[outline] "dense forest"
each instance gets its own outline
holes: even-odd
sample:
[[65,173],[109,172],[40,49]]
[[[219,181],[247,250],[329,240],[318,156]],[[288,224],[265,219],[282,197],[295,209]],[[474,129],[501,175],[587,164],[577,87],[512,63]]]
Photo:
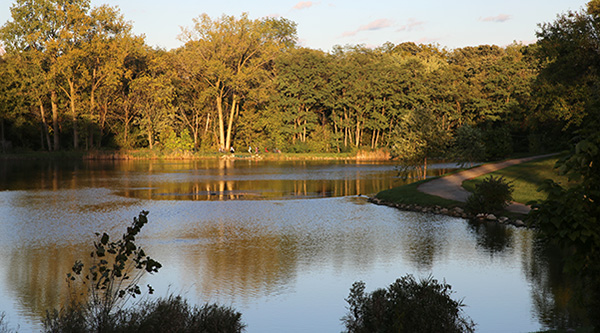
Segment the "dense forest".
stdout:
[[292,152],[342,152],[385,148],[408,162],[452,155],[464,160],[503,157],[513,152],[541,152],[563,148],[576,130],[597,123],[600,28],[599,1],[591,1],[585,10],[559,15],[556,21],[538,26],[538,42],[530,45],[515,44],[503,47],[486,45],[449,50],[435,45],[419,45],[409,42],[396,45],[388,43],[373,49],[359,45],[337,46],[330,53],[298,46],[295,23],[283,18],[250,19],[247,15],[212,18],[202,14],[179,36],[185,45],[169,51],[149,47],[142,36],[133,35],[131,26],[115,6],[91,7],[89,0],[16,0],[10,9],[12,18],[0,28],[0,40],[5,51],[0,60],[0,114],[2,151],[19,150],[49,151],[146,148],[165,150],[215,151],[233,146],[242,151],[249,146]]

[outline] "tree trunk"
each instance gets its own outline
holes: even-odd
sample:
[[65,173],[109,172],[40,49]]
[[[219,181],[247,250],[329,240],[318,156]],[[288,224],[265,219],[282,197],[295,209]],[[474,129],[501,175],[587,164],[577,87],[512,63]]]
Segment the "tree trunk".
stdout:
[[58,115],[58,99],[57,94],[55,90],[51,90],[51,107],[52,111],[53,129],[54,130],[53,135],[53,150],[56,151],[59,149],[59,136]]
[[375,142],[376,130],[374,130],[372,131],[371,144],[371,149],[374,149],[375,145]]
[[73,147],[76,151],[79,147],[78,146],[78,139],[77,118],[75,106],[75,91],[74,82],[71,80],[68,81],[69,85],[69,92],[70,106],[72,118],[73,134]]
[[235,93],[232,98],[230,113],[228,121],[227,134],[225,148],[227,152],[230,149],[231,145],[231,136],[232,132],[233,122],[235,116],[237,104],[236,97]]
[[356,147],[359,147],[360,141],[360,134],[361,136],[360,129],[360,120],[357,120],[356,129],[356,134],[355,132],[356,138]]
[[347,118],[347,113],[345,109],[344,110],[344,126],[343,124],[344,131],[344,147],[347,148],[348,144],[348,133]]
[[[48,151],[52,151],[52,145],[48,128],[48,126],[45,115],[45,111],[42,100],[41,102],[40,100],[40,104],[39,106],[40,110],[40,114],[42,121],[42,127],[45,134],[45,138],[47,143],[48,149]],[[43,149],[43,144],[42,147]]]
[[[92,87],[90,94],[90,110],[89,108],[90,121],[87,126],[88,126],[89,147],[85,147],[87,149],[94,146],[94,140],[93,121],[93,117],[95,109],[95,87],[93,84]],[[94,70],[94,77],[95,75],[95,68]]]
[[222,99],[222,91],[216,98],[218,116],[219,126],[219,149],[225,149],[225,134],[223,114]]
[[305,143],[306,143],[307,129],[306,130],[307,126],[307,121],[308,120],[304,119],[303,129],[303,133],[302,142]]

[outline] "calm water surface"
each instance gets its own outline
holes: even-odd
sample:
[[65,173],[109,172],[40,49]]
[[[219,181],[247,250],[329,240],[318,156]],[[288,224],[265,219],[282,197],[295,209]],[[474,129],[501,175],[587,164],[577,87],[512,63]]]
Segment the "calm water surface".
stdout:
[[[150,223],[144,228],[139,242],[151,256],[163,264],[163,269],[143,282],[152,284],[158,295],[181,294],[193,303],[216,302],[234,307],[242,313],[248,332],[338,332],[343,329],[340,319],[346,312],[345,298],[353,281],[366,281],[368,290],[387,286],[397,278],[409,274],[421,277],[433,276],[452,285],[455,298],[464,298],[467,314],[477,323],[479,332],[528,332],[545,327],[545,314],[554,302],[546,285],[546,264],[537,258],[530,230],[471,224],[463,219],[406,212],[367,203],[365,196],[400,184],[394,166],[388,163],[308,162],[259,162],[239,161],[146,162],[0,162],[0,312],[5,311],[9,325],[26,332],[38,330],[46,309],[60,306],[67,292],[65,276],[75,260],[87,256],[95,232],[107,231],[117,237],[141,210],[149,210]],[[431,173],[444,173],[450,166],[442,165]]]

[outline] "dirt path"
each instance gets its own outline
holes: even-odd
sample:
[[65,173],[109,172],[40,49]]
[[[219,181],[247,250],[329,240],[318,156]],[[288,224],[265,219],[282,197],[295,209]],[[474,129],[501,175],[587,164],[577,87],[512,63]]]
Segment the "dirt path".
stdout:
[[[461,202],[465,202],[471,193],[466,190],[462,187],[462,182],[488,173],[514,165],[534,160],[552,156],[557,154],[549,154],[517,159],[513,159],[495,163],[487,164],[440,178],[424,183],[416,188],[421,192],[432,195]],[[512,212],[526,214],[530,211],[530,207],[520,203],[512,202],[506,209]]]

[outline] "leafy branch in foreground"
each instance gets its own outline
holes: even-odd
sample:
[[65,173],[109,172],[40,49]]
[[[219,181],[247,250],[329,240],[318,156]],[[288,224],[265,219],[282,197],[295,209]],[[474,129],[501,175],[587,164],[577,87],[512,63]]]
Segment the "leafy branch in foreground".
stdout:
[[[142,293],[139,282],[144,273],[153,273],[158,272],[162,265],[157,261],[147,256],[143,249],[135,244],[135,239],[144,225],[148,222],[147,211],[142,211],[118,241],[111,241],[108,234],[96,234],[98,239],[94,244],[94,249],[91,253],[91,263],[86,270],[83,261],[77,260],[72,268],[72,272],[67,274],[67,281],[72,292],[69,306],[78,310],[68,309],[62,313],[78,313],[79,318],[86,322],[81,324],[95,331],[101,331],[107,326],[112,314],[115,310],[120,309],[129,297],[134,298]],[[75,297],[76,283],[80,283],[85,293],[78,293],[79,295],[87,293],[88,299],[86,304],[80,304]],[[51,327],[52,319],[59,320],[62,314],[56,313],[47,315]],[[152,287],[148,285],[148,294],[154,293]]]

